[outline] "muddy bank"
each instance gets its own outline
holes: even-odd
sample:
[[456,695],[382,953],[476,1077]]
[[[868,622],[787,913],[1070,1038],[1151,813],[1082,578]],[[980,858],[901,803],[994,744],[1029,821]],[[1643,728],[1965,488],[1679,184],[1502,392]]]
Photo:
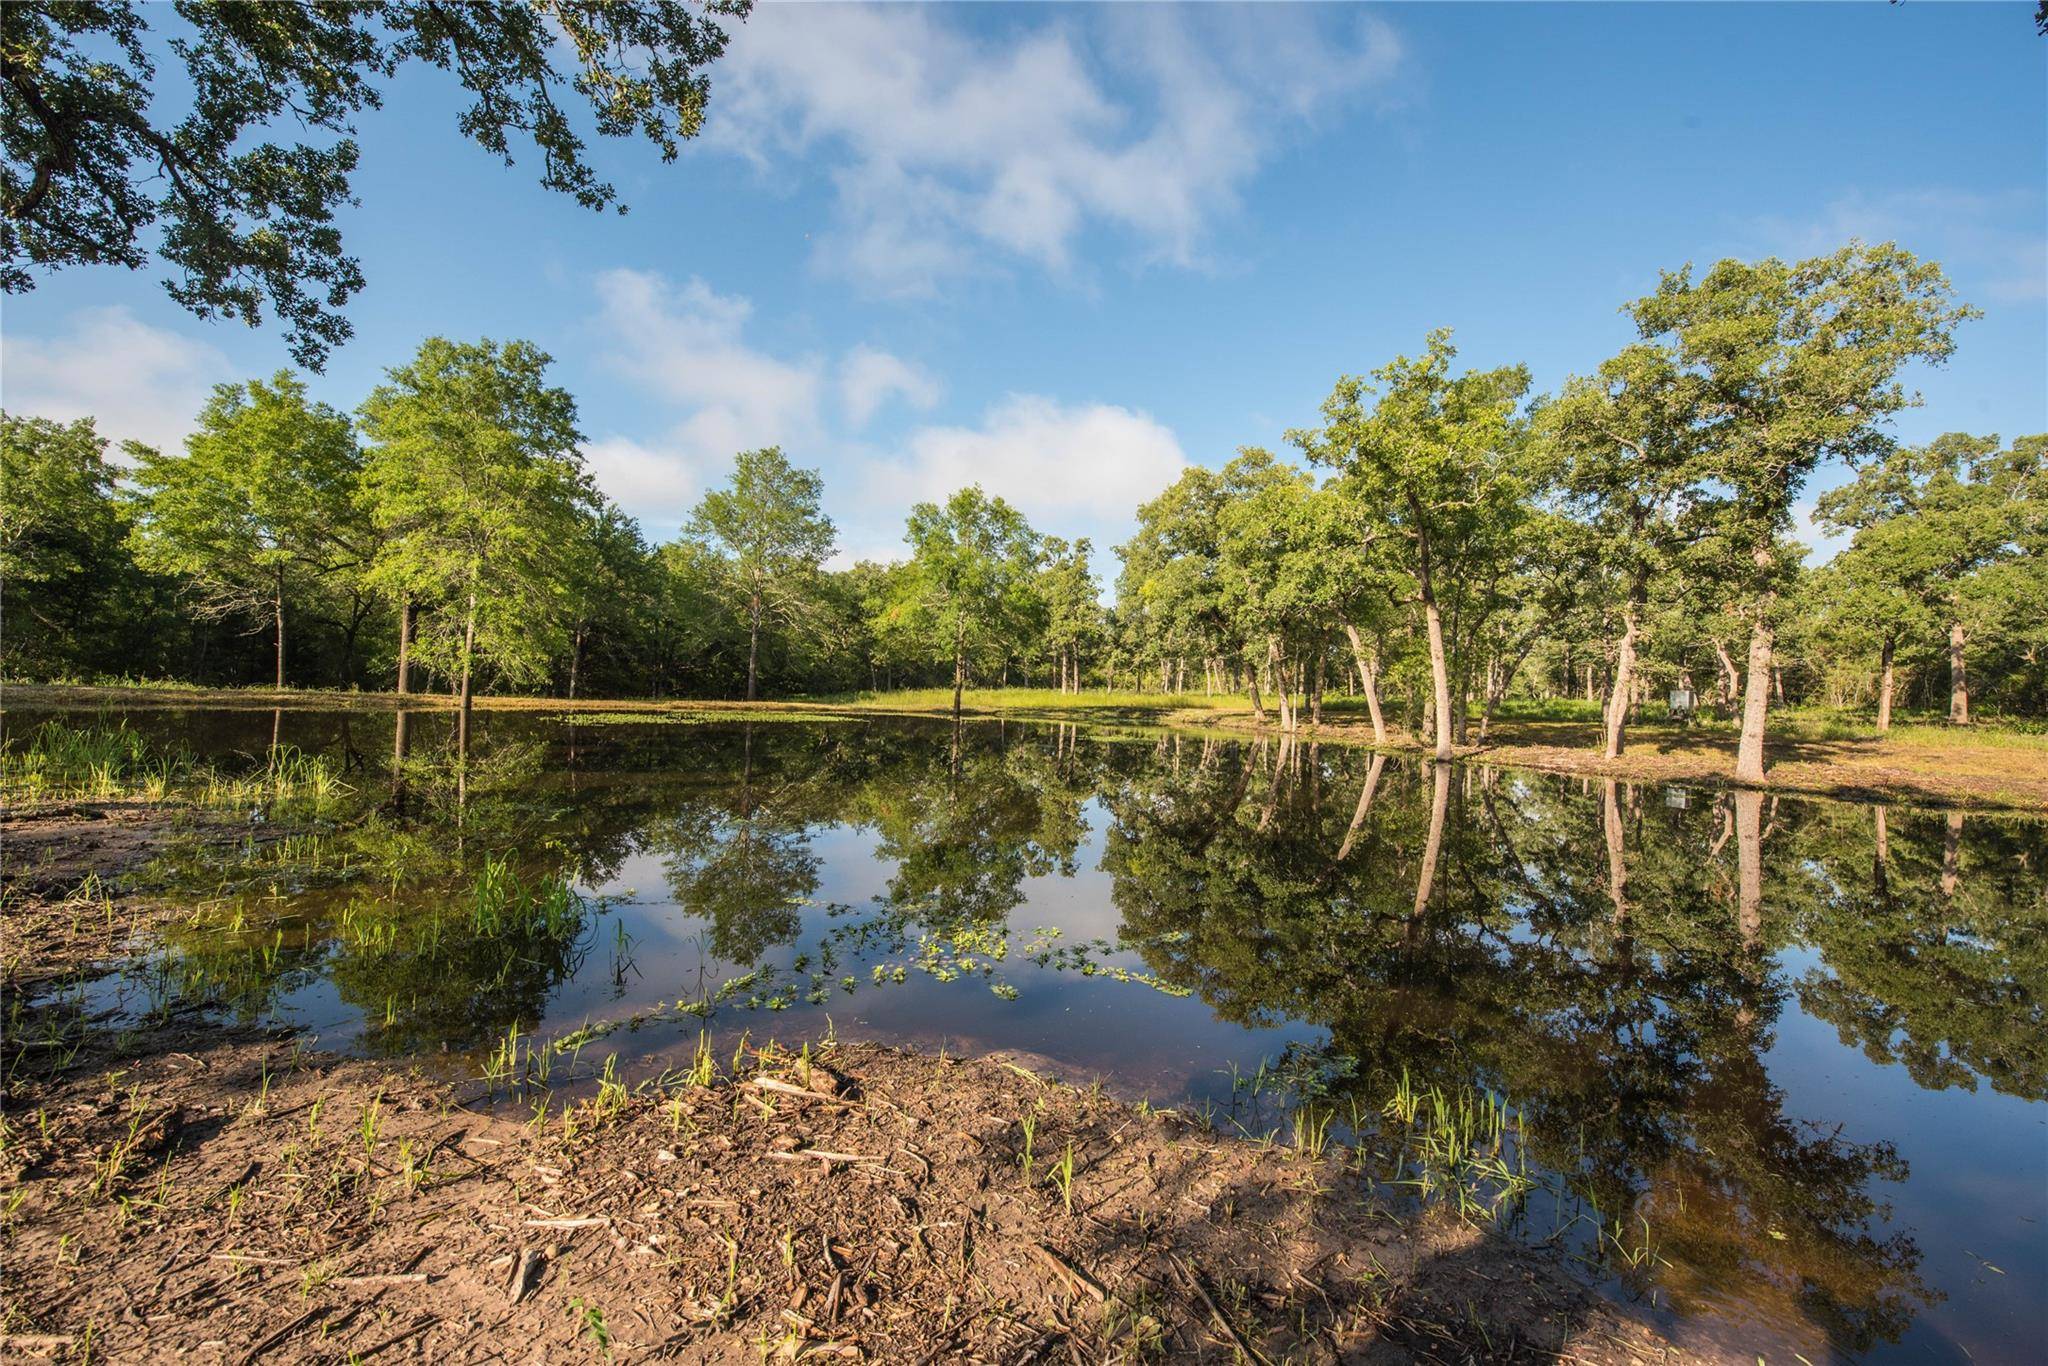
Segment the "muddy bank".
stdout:
[[1219,1137],[1174,1114],[1145,1111],[993,1061],[959,1061],[849,1043],[795,1055],[771,1045],[635,1091],[605,1084],[576,1102],[529,1095],[488,1109],[478,1093],[384,1066],[306,1053],[287,1037],[191,1027],[123,1042],[93,1039],[61,1069],[11,1040],[1,1277],[8,1351],[130,1360],[686,1359],[999,1360],[1695,1360],[1574,1279],[1557,1258],[1445,1217],[1407,1223],[1370,1196],[1335,1151],[1319,1156]]

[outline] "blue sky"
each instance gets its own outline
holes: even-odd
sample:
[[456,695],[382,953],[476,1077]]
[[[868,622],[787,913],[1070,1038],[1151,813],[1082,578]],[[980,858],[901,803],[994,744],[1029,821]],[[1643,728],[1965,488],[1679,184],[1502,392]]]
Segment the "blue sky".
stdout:
[[[1899,421],[1900,436],[2048,430],[2048,60],[2027,3],[1973,4],[1272,7],[767,6],[742,28],[714,76],[708,133],[671,166],[634,143],[596,142],[592,154],[633,207],[626,217],[593,214],[538,188],[530,157],[509,170],[458,137],[451,84],[415,71],[362,124],[361,202],[343,225],[370,281],[349,312],[358,332],[314,387],[348,408],[426,335],[528,337],[549,350],[580,405],[598,481],[662,541],[739,448],[780,442],[798,463],[822,467],[846,557],[897,555],[906,507],[974,479],[1020,504],[1040,529],[1112,544],[1128,533],[1131,510],[1189,462],[1213,464],[1311,421],[1337,375],[1372,369],[1446,324],[1473,366],[1526,361],[1545,390],[1595,365],[1629,337],[1618,307],[1688,260],[1826,251],[1852,236],[1896,241],[1946,263],[1961,295],[1984,310],[1947,368],[1914,376],[1928,404]],[[110,435],[175,443],[210,385],[287,364],[280,332],[198,322],[165,299],[153,273],[86,269],[6,300],[0,389],[9,411],[99,416]]]

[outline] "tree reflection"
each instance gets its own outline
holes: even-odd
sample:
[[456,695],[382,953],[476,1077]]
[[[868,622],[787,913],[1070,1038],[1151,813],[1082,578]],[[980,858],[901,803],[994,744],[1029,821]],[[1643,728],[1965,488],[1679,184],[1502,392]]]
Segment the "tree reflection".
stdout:
[[1357,1061],[1351,1085],[1373,1107],[1405,1076],[1416,1086],[1491,1087],[1524,1105],[1532,1155],[1624,1230],[1645,1218],[1670,1266],[1659,1279],[1679,1306],[1732,1292],[1806,1318],[1847,1349],[1897,1337],[1924,1294],[1911,1239],[1886,1232],[1876,1188],[1906,1175],[1894,1150],[1791,1117],[1763,1062],[1787,994],[1765,953],[1787,929],[1775,889],[1801,875],[1810,853],[1785,834],[1789,804],[1772,816],[1761,793],[1736,793],[1703,813],[1643,803],[1640,789],[1603,781],[1596,794],[1560,780],[1431,766],[1375,772],[1369,760],[1333,765],[1327,780],[1360,785],[1350,816],[1318,808],[1305,774],[1270,771],[1252,754],[1202,787],[1148,776],[1114,794],[1105,856],[1128,932],[1163,979],[1194,989],[1222,1016],[1252,1024],[1295,1018],[1327,1027],[1332,1052]]

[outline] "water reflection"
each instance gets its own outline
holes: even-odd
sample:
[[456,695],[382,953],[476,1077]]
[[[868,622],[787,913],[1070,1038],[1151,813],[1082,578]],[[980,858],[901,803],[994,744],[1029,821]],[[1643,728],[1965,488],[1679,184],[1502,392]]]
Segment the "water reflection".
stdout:
[[[1988,1105],[2048,1099],[2048,902],[2043,823],[1394,761],[1345,749],[1153,735],[1115,740],[1054,726],[881,724],[569,725],[480,715],[474,745],[434,711],[403,718],[191,714],[138,718],[215,752],[289,742],[344,763],[361,800],[322,812],[295,842],[251,838],[233,860],[204,851],[158,871],[207,907],[146,970],[160,1001],[203,996],[252,1019],[328,1005],[354,1020],[358,1047],[387,1055],[486,1050],[507,1030],[574,1029],[597,1004],[661,1002],[703,971],[779,973],[788,986],[702,1001],[717,1023],[750,1000],[792,1010],[791,1033],[819,1026],[828,1005],[902,1034],[974,1016],[979,1036],[1154,1076],[1137,1038],[1240,1028],[1236,1058],[1304,1038],[1367,1114],[1397,1086],[1490,1089],[1521,1107],[1529,1153],[1609,1235],[1590,1250],[1679,1313],[1736,1306],[1763,1322],[1805,1324],[1835,1349],[1928,1351],[1935,1331],[1972,1338],[1977,1356],[2014,1355],[2045,1260],[2039,1229],[1956,1227],[1940,1196],[1964,1174],[2039,1198],[2037,1158]],[[1899,1075],[1939,1103],[1943,1140],[1904,1150],[1869,1105],[1896,1107]],[[1113,912],[1119,943],[1091,955],[1009,944],[1076,919],[1073,905]],[[2015,1261],[2007,1284],[1957,1274],[1953,1248],[1922,1245],[1927,1222]],[[1194,1000],[1132,987],[1104,1006],[1086,964],[1157,982]],[[998,986],[994,995],[946,985],[964,965]]]

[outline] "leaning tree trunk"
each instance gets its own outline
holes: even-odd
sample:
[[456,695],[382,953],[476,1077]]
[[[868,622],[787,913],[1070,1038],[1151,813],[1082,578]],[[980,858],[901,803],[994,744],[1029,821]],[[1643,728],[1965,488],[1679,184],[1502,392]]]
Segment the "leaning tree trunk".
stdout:
[[1387,736],[1377,686],[1377,659],[1369,660],[1356,627],[1347,623],[1344,628],[1353,650],[1354,658],[1367,705],[1376,745],[1386,745]]
[[1411,930],[1420,920],[1431,898],[1441,849],[1448,801],[1450,770],[1446,763],[1432,765],[1433,790],[1430,823],[1410,922]]
[[1895,676],[1894,661],[1896,640],[1888,633],[1882,643],[1876,726],[1877,732],[1882,735],[1888,732],[1890,726]]
[[1949,649],[1951,681],[1950,723],[1957,725],[1969,724],[1968,687],[1965,660],[1966,628],[1960,620],[1952,623],[1949,633]]

